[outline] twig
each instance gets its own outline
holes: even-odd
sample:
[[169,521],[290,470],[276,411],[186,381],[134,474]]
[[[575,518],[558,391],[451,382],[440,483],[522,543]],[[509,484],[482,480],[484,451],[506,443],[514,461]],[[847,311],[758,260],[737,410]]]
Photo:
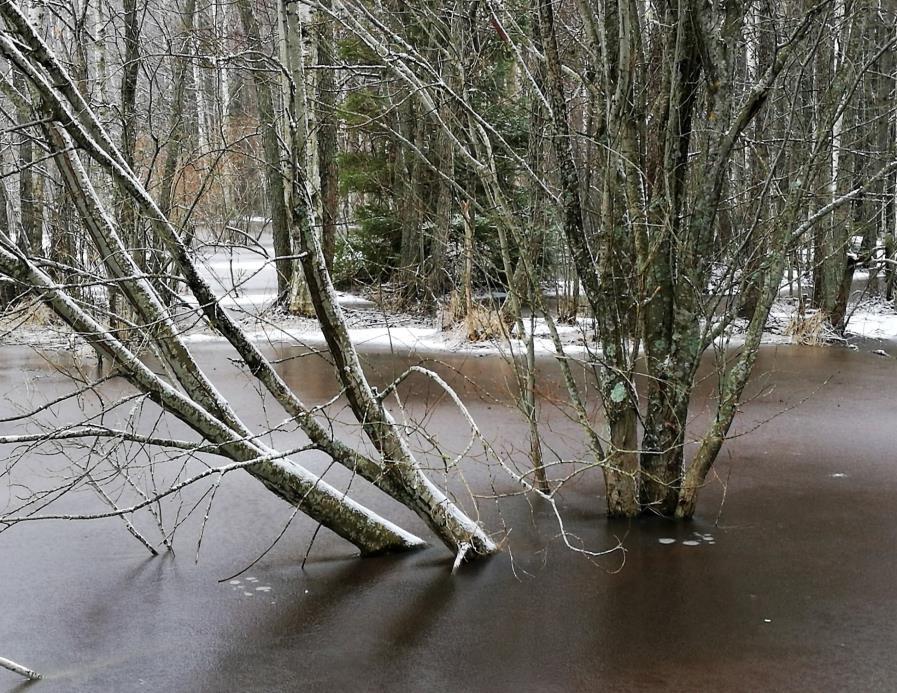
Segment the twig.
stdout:
[[451,572],[453,574],[455,574],[460,566],[466,559],[468,551],[473,548],[469,542],[463,541],[459,543],[458,551],[455,558]]

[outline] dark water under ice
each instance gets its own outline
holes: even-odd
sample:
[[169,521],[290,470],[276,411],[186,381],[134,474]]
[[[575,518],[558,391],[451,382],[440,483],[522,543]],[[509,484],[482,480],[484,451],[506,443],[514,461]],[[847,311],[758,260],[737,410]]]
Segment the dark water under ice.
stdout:
[[[897,361],[872,355],[873,343],[853,353],[839,348],[767,347],[759,360],[752,397],[718,466],[719,479],[705,492],[696,521],[680,526],[658,520],[611,524],[602,517],[601,478],[593,471],[570,483],[563,495],[566,528],[591,549],[608,549],[620,538],[625,549],[591,561],[563,547],[550,509],[520,497],[479,503],[486,526],[506,535],[508,551],[450,575],[451,557],[438,545],[409,556],[357,559],[350,546],[322,530],[301,569],[313,525],[298,518],[271,552],[233,582],[220,580],[242,569],[264,551],[291,516],[288,509],[247,476],[229,476],[218,493],[196,564],[197,517],[179,530],[177,555],[151,559],[117,521],[32,523],[0,534],[0,654],[42,671],[48,679],[25,687],[15,675],[0,670],[0,691],[231,691],[328,690],[393,691],[894,690],[897,686],[897,523],[893,520],[897,490]],[[495,357],[443,358],[469,380],[453,376],[495,447],[520,461],[527,446],[525,428],[507,403],[508,371]],[[28,350],[0,350],[0,393],[14,400],[50,398],[67,386],[63,375]],[[467,432],[449,400],[418,379],[402,394],[448,447],[463,449]],[[279,414],[259,406],[254,389],[230,372],[224,347],[204,346],[200,354],[240,412],[256,424]],[[573,457],[582,448],[575,427],[550,403],[558,391],[546,364],[542,418],[549,456]],[[336,391],[331,373],[318,361],[295,359],[281,364],[288,378],[308,402],[324,402]],[[355,497],[423,535],[426,530],[405,511],[355,482]],[[465,478],[478,491],[510,492],[514,487],[498,469],[473,463]],[[16,469],[17,478],[41,484],[39,469],[63,463],[58,458],[32,458]],[[399,369],[398,358],[372,354],[367,361],[385,382]],[[703,391],[694,410],[697,424],[706,416]],[[3,481],[0,508],[14,492]]]

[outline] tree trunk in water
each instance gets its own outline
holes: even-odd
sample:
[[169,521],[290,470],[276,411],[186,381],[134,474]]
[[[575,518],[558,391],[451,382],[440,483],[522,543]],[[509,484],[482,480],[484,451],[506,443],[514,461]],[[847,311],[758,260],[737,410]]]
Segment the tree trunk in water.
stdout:
[[633,518],[641,512],[639,500],[639,462],[637,432],[637,412],[630,406],[624,406],[618,411],[608,411],[610,434],[610,442],[605,462],[604,472],[607,512],[609,517]]
[[[831,318],[836,311],[847,261],[847,254],[850,237],[850,224],[847,219],[833,213],[827,223],[820,225],[818,233],[821,237],[817,242],[815,250],[820,254],[813,256],[819,272],[814,274],[820,284],[814,288],[814,300],[817,308],[827,315],[835,328],[840,326]],[[828,188],[829,200],[834,200],[838,197],[840,180],[843,175],[842,169],[843,141],[845,125],[843,111],[839,111],[831,129],[830,170],[830,178]],[[845,0],[833,0],[833,43],[831,57],[831,80],[837,78],[845,57],[842,34],[845,30]]]
[[350,339],[323,256],[319,241],[312,227],[311,203],[303,177],[304,168],[301,162],[294,162],[292,192],[294,200],[292,221],[296,228],[294,236],[300,241],[301,261],[313,304],[339,378],[356,419],[360,422],[367,436],[383,457],[385,472],[409,493],[404,503],[416,511],[447,547],[463,560],[489,555],[497,551],[497,547],[487,534],[424,475],[392,418],[381,402],[374,394],[363,372],[354,346]]
[[[563,205],[563,231],[594,319],[600,323],[601,348],[610,368],[601,367],[601,394],[610,430],[611,448],[604,461],[604,473],[607,492],[607,510],[610,515],[632,517],[639,513],[638,486],[638,467],[636,423],[638,415],[629,385],[622,376],[626,371],[626,357],[618,298],[609,281],[602,281],[602,268],[596,267],[595,258],[587,237],[579,184],[579,177],[573,153],[555,24],[552,0],[538,0],[539,27],[545,56],[545,81],[549,98],[553,148],[558,165]],[[605,181],[602,204],[605,211],[611,203]],[[597,258],[607,267],[612,261],[611,252]]]
[[645,510],[669,516],[675,511],[682,472],[685,430],[688,408],[688,383],[680,381],[678,374],[667,372],[660,375],[661,380],[655,382],[655,389],[650,392],[644,424],[641,459],[642,476],[641,489],[641,502]]

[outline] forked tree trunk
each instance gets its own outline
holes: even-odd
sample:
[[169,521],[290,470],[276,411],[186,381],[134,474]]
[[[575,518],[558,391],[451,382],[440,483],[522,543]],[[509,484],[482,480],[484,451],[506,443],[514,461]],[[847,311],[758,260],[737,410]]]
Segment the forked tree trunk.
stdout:
[[563,208],[563,232],[569,246],[575,267],[594,317],[600,325],[601,344],[605,359],[610,364],[624,366],[601,375],[601,393],[610,433],[610,448],[602,466],[605,479],[608,515],[634,517],[640,512],[639,495],[639,468],[636,424],[638,413],[633,402],[631,388],[626,381],[626,355],[618,308],[614,295],[601,281],[593,252],[586,236],[578,173],[573,153],[565,99],[552,0],[538,0],[539,25],[545,57],[545,82],[551,107],[552,144],[558,164]]

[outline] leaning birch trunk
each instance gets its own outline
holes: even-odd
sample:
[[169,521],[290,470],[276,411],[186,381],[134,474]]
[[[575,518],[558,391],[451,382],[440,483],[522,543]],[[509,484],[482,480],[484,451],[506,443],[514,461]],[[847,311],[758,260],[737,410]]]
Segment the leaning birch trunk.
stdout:
[[[308,181],[306,163],[300,158],[305,146],[302,129],[294,127],[291,133],[292,153],[292,177],[291,186],[293,237],[297,242],[305,281],[314,310],[320,324],[337,373],[355,417],[362,425],[366,434],[383,458],[384,471],[408,492],[405,504],[416,511],[446,546],[456,554],[456,562],[492,554],[497,551],[497,546],[476,522],[467,516],[436,486],[426,477],[382,401],[375,396],[365,376],[349,334],[314,226],[314,204]],[[301,114],[294,113],[290,123],[301,122]]]
[[391,416],[373,392],[362,370],[357,353],[349,335],[325,262],[320,244],[312,226],[310,200],[303,181],[297,180],[293,185],[294,201],[304,199],[305,203],[294,204],[293,220],[301,246],[302,264],[310,295],[337,373],[355,417],[360,421],[368,437],[384,458],[385,472],[410,492],[405,504],[418,512],[435,534],[462,560],[468,560],[480,555],[488,555],[497,551],[496,545],[476,522],[467,516],[437,487],[423,473]]
[[179,419],[221,450],[222,454],[235,461],[247,464],[246,470],[276,494],[357,547],[365,555],[412,549],[424,545],[421,540],[348,498],[340,491],[278,452],[234,430],[154,373],[102,325],[90,316],[49,277],[13,246],[4,232],[0,237],[0,272],[21,284],[41,291],[44,303],[61,319],[95,348],[125,369],[129,381],[148,395],[159,406]]
[[320,241],[315,231],[315,203],[309,184],[307,163],[302,156],[308,146],[306,124],[307,101],[295,97],[290,105],[295,111],[290,119],[292,151],[291,211],[292,237],[296,243],[310,300],[322,329],[338,375],[356,419],[361,422],[366,434],[383,458],[384,472],[406,492],[403,502],[418,513],[431,529],[456,556],[456,563],[497,552],[497,546],[476,522],[463,513],[423,472],[382,401],[375,396],[365,376],[347,329],[326,264]]
[[[521,248],[525,245],[519,230],[518,221],[510,210],[511,206],[505,198],[495,172],[497,168],[487,136],[483,146],[484,161],[479,160],[459,138],[458,133],[437,117],[437,125],[451,140],[457,154],[478,172],[479,180],[487,191],[491,211],[496,215]],[[534,297],[539,303],[539,310],[546,322],[556,353],[556,358],[578,422],[587,436],[589,449],[597,465],[606,471],[616,463],[605,452],[600,438],[590,419],[555,324],[542,300],[541,292],[534,292]],[[438,110],[426,83],[418,78],[402,61],[393,60],[389,48],[374,38],[356,18],[361,14],[358,7],[339,0],[332,0],[343,22],[379,57],[394,76],[411,87],[411,92],[420,102],[425,112],[434,115]],[[472,255],[469,249],[473,247],[471,216],[462,200],[461,211],[465,219],[465,250],[466,287],[470,286]],[[521,259],[530,284],[535,285],[538,274],[524,252]],[[629,476],[632,485],[637,483],[638,470],[636,458],[633,471],[622,472],[622,476]],[[473,303],[469,289],[466,293],[468,312]],[[544,183],[531,173],[532,180],[544,189]],[[623,483],[618,488],[627,489],[630,485]],[[483,129],[478,132],[481,138],[486,134]]]
[[[184,391],[221,421],[248,439],[252,435],[201,370],[178,334],[169,312],[163,306],[150,283],[141,273],[119,238],[115,229],[102,207],[78,158],[73,153],[71,139],[56,128],[48,129],[48,138],[65,182],[77,204],[86,228],[101,256],[111,277],[118,279],[122,292],[136,313],[149,328],[149,335],[160,357]],[[299,402],[290,410],[314,444],[394,497],[400,497],[400,493],[389,485],[380,481],[383,472],[374,462],[349,450],[328,437],[324,430]]]
[[[199,273],[178,233],[134,174],[123,162],[120,155],[91,110],[74,88],[70,77],[15,5],[9,0],[0,1],[0,15],[29,47],[31,56],[27,60],[9,36],[0,35],[0,51],[27,74],[47,106],[77,145],[109,171],[115,181],[124,185],[153,223],[210,325],[221,333],[237,351],[249,370],[302,426],[315,445],[356,471],[417,513],[458,556],[469,557],[493,553],[497,548],[476,523],[465,515],[436,487],[427,479],[417,464],[405,468],[395,462],[415,462],[389,419],[387,426],[392,432],[386,439],[391,442],[400,441],[396,451],[406,453],[399,456],[378,448],[387,461],[381,465],[330,439],[274,370],[272,366],[218,302],[208,283]],[[346,327],[338,310],[329,277],[321,264],[330,292],[328,299],[336,308],[338,328],[348,341]],[[366,397],[372,401],[373,396],[360,368]],[[53,82],[31,63],[32,59],[46,69]],[[367,427],[383,424],[382,416],[373,422],[367,421]],[[388,419],[379,401],[373,403]],[[357,364],[357,356],[351,347],[352,360]]]

